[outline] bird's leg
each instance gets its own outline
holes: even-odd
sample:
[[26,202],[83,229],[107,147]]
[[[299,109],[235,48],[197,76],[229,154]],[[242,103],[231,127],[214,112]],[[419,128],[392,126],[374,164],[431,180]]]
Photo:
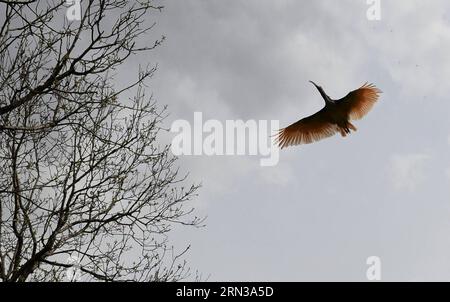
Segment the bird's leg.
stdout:
[[352,123],[348,122],[347,125],[348,128],[356,132],[357,130],[357,129]]
[[357,128],[351,123],[347,121],[347,122],[342,123],[339,127],[339,130],[342,136],[342,137],[346,137],[347,135],[351,133],[351,131],[349,130],[357,131]]

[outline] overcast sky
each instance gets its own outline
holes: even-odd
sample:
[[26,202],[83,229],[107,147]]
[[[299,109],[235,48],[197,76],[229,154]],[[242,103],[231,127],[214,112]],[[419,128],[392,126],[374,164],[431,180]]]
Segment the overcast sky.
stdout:
[[376,256],[381,258],[383,281],[450,280],[450,103],[448,82],[450,78],[450,5],[448,1],[426,0],[381,1],[381,21],[368,21],[366,17],[368,6],[365,0],[276,1],[262,0],[167,0],[163,11],[158,17],[155,35],[164,34],[168,38],[161,47],[148,55],[149,62],[158,62],[159,70],[151,82],[151,89],[159,103],[169,105],[168,128],[175,119],[193,120],[194,111],[201,111],[205,119],[279,120],[282,127],[317,111],[325,104],[308,79],[319,83],[332,98],[339,98],[367,81],[372,82],[384,92],[373,110],[362,120],[355,123],[359,131],[344,139],[338,136],[310,145],[293,147],[281,151],[279,165],[272,167],[261,167],[257,156],[180,157],[182,169],[191,173],[190,180],[204,184],[194,204],[198,212],[208,216],[205,229],[178,229],[172,238],[178,249],[189,243],[192,247],[187,258],[191,267],[198,270],[211,281],[366,281],[367,257]]

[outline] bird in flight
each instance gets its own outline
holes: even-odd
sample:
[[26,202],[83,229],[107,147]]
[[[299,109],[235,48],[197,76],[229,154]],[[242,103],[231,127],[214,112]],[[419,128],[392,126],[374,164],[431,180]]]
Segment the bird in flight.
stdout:
[[381,92],[375,85],[366,83],[358,89],[352,91],[342,98],[337,100],[331,99],[324,91],[322,87],[310,81],[318,90],[325,101],[325,106],[319,111],[312,115],[302,119],[285,128],[279,130],[276,136],[276,142],[281,149],[290,146],[304,144],[309,144],[334,135],[339,132],[344,137],[350,134],[350,130],[357,131],[356,127],[349,120],[359,120],[368,113],[376,102]]

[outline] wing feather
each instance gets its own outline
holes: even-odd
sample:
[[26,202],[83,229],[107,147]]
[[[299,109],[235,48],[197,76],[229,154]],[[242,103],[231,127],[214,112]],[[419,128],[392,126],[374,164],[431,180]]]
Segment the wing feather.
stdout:
[[289,146],[303,144],[309,144],[334,135],[338,130],[336,125],[328,121],[322,110],[315,114],[300,120],[286,128],[280,129],[277,135],[276,141],[281,149]]
[[383,92],[378,89],[375,85],[366,83],[358,89],[353,91],[348,94],[343,98],[337,101],[338,106],[340,106],[348,116],[348,118],[352,120],[356,120],[360,119],[366,115],[372,108],[379,98],[379,94]]

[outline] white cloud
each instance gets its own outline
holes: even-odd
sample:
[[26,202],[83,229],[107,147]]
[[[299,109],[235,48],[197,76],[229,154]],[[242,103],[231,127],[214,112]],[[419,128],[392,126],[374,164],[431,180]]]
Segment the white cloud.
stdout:
[[401,190],[405,190],[414,191],[417,187],[419,185],[425,181],[426,177],[425,169],[426,167],[426,162],[429,158],[428,154],[414,153],[416,154],[411,154],[395,155],[391,157],[390,162],[390,172],[391,180],[395,188]]

